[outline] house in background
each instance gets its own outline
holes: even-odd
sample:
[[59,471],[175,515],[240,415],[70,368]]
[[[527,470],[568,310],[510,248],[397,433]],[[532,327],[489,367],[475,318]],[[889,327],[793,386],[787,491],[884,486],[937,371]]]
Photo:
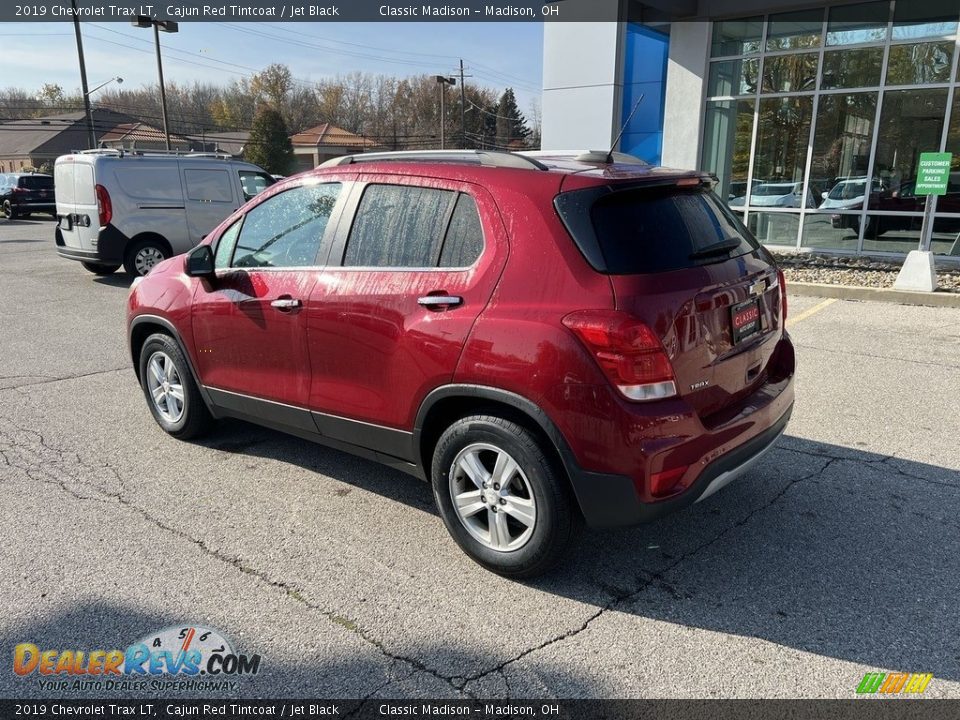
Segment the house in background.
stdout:
[[[0,123],[0,172],[16,172],[24,169],[51,170],[56,157],[89,147],[87,124],[83,111]],[[295,156],[294,173],[311,169],[332,158],[381,148],[377,142],[328,123],[324,123],[290,136]],[[131,150],[165,150],[166,144],[163,131],[130,115],[95,107],[92,114],[97,147]],[[221,152],[240,158],[249,142],[250,132],[211,130],[197,135],[170,134],[171,150],[182,152]]]
[[[98,146],[108,148],[132,150],[166,150],[166,139],[163,130],[142,122],[135,121],[118,124],[100,136]],[[171,133],[170,138],[170,149],[174,151],[189,152],[194,148],[191,139],[183,136]]]
[[291,136],[295,157],[294,173],[315,168],[328,159],[377,149],[380,145],[371,139],[360,136],[328,123],[324,123]]
[[199,134],[184,136],[191,141],[191,147],[192,151],[225,153],[237,158],[242,158],[250,136],[250,131],[225,131],[215,129]]
[[[0,123],[0,172],[16,172],[25,169],[51,169],[58,156],[89,147],[88,130],[83,111]],[[91,110],[95,135],[98,140],[119,125],[127,123],[137,123],[136,119],[128,115],[109,110],[98,108]]]

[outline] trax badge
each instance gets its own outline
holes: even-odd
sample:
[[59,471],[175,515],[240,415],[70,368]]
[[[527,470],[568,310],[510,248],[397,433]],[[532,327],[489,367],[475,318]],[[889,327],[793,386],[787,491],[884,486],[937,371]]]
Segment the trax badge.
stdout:
[[709,380],[703,380],[696,383],[691,384],[690,387],[691,390],[697,390],[705,387],[709,384]]

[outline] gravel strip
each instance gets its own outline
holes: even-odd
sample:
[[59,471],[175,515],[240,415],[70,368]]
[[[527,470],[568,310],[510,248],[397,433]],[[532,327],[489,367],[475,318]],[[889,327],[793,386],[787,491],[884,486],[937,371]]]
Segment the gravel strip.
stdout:
[[[784,273],[787,281],[880,288],[892,288],[902,265],[902,261],[891,261],[866,257],[843,257],[815,254],[799,254],[777,253],[776,258]],[[937,274],[939,291],[960,293],[960,267],[939,270]]]

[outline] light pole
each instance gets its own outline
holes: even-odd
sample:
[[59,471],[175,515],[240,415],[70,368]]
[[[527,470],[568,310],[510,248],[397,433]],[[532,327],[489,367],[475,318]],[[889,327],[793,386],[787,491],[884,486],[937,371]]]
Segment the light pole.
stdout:
[[167,110],[162,65],[159,35],[160,30],[169,33],[178,33],[178,23],[173,21],[164,21],[156,20],[148,16],[139,15],[131,22],[132,26],[143,28],[153,27],[155,40],[156,54],[161,101],[162,117],[166,148],[169,152],[171,148],[167,114]]
[[73,12],[73,20],[79,59],[79,64],[86,122],[88,131],[88,143],[91,149],[95,148],[95,136],[91,111],[88,97],[87,82],[84,54],[78,14],[76,0],[71,0]]
[[441,149],[445,149],[445,90],[447,85],[451,86],[456,85],[456,79],[436,74],[435,78],[440,88],[440,139]]
[[84,101],[88,116],[88,121],[90,133],[90,141],[92,149],[96,148],[97,144],[96,135],[96,130],[93,124],[89,97],[95,92],[113,82],[120,84],[124,83],[122,77],[117,76],[106,81],[89,90],[84,92]]

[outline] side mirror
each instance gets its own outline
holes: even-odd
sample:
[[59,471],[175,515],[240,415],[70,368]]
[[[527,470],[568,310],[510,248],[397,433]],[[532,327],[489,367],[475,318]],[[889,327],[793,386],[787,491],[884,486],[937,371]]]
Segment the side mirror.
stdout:
[[192,277],[213,277],[215,273],[214,255],[209,245],[199,245],[187,254],[186,263],[186,274]]
[[821,197],[823,200],[827,200],[829,196],[829,191],[824,191],[823,193],[822,191]]

